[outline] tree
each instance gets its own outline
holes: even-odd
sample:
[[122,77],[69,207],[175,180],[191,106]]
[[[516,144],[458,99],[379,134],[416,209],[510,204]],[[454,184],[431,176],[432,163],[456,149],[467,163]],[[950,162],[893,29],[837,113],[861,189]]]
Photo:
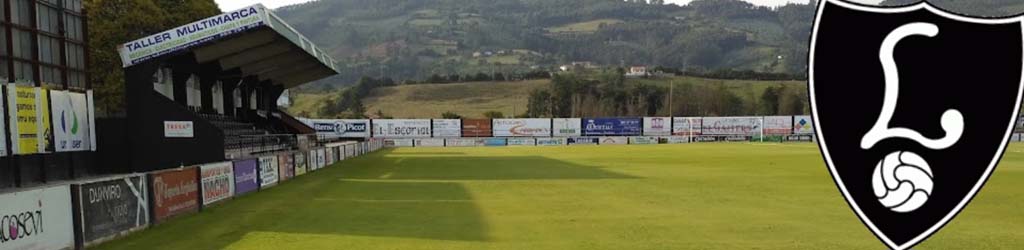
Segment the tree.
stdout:
[[484,112],[483,115],[485,118],[492,119],[496,119],[505,118],[504,114],[502,112],[498,111],[486,111],[488,112]]
[[442,118],[447,119],[460,119],[464,118],[460,115],[451,111],[447,111],[441,114]]
[[762,93],[761,98],[761,102],[762,114],[767,115],[774,115],[778,114],[780,104],[779,101],[780,97],[779,93],[779,89],[773,86],[770,86]]

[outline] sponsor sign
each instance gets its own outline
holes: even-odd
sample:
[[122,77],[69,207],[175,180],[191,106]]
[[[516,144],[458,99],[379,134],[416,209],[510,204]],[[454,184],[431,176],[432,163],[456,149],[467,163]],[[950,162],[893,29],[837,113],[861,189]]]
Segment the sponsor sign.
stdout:
[[295,163],[292,159],[292,154],[287,154],[278,156],[278,171],[281,172],[277,175],[281,176],[281,181],[284,181],[290,179],[295,176]]
[[487,146],[506,146],[507,142],[505,138],[485,138],[484,141],[484,145]]
[[321,168],[328,167],[326,158],[327,160],[326,150],[321,148],[321,149],[316,150],[317,152],[317,161],[318,169]]
[[445,139],[416,139],[414,142],[416,147],[444,147],[445,145]]
[[276,185],[279,180],[279,176],[278,159],[273,156],[263,156],[259,158],[260,180],[260,189],[270,187]]
[[296,152],[293,156],[295,177],[296,176],[300,176],[306,174],[308,170],[307,157],[303,152]]
[[599,145],[625,145],[629,143],[629,141],[628,137],[602,137],[601,136]]
[[699,117],[673,117],[673,124],[672,135],[680,135],[685,136],[700,135],[703,118]]
[[530,118],[532,119],[494,119],[492,123],[493,132],[493,136],[502,137],[546,137],[551,136],[551,119]]
[[259,186],[259,176],[258,159],[249,159],[233,162],[234,166],[234,178],[235,188],[234,186],[235,196],[239,196],[243,194],[258,190]]
[[8,107],[11,108],[9,117],[10,133],[12,143],[11,147],[13,154],[25,155],[52,152],[54,146],[51,140],[53,135],[51,130],[50,121],[49,98],[48,91],[42,91],[38,88],[19,86],[9,83],[7,92],[8,94]]
[[704,117],[701,129],[703,135],[741,135],[745,136],[761,134],[761,117]]
[[685,144],[690,142],[690,137],[686,136],[670,136],[668,137],[662,137],[662,139],[664,139],[667,144]]
[[490,119],[463,119],[462,122],[462,137],[489,137],[493,136],[492,124]]
[[659,138],[657,137],[644,136],[642,137],[629,137],[629,144],[646,145],[655,144],[659,144]]
[[431,137],[431,120],[427,119],[385,119],[381,120],[373,120],[373,137],[380,138],[427,138]]
[[485,140],[481,138],[462,138],[458,139],[455,138],[451,139],[446,139],[446,147],[470,147],[485,146]]
[[787,135],[792,134],[794,130],[793,123],[793,116],[765,116],[764,119],[764,133],[767,135]]
[[0,195],[0,250],[42,249],[74,249],[74,240],[71,195],[69,185],[57,186],[5,194]]
[[510,146],[535,146],[536,144],[536,139],[534,138],[507,138],[507,144]]
[[795,116],[793,122],[795,123],[793,124],[794,130],[793,134],[814,134],[813,120],[811,116]]
[[366,119],[299,119],[305,124],[313,128],[318,135],[327,137],[340,138],[366,138],[370,137],[370,120]]
[[194,138],[194,123],[191,121],[164,121],[164,134],[165,138]]
[[199,208],[199,197],[198,172],[196,167],[187,167],[189,168],[176,169],[150,173],[150,179],[152,194],[152,207],[154,220],[153,222],[157,224],[165,222],[167,219],[184,214],[197,212]]
[[634,136],[641,135],[642,131],[642,119],[638,118],[589,118],[583,120],[583,136]]
[[214,16],[133,41],[119,45],[118,51],[125,68],[146,60],[189,48],[204,42],[259,27],[265,25],[267,17],[267,10],[261,5],[255,5]]
[[63,91],[51,91],[50,94],[52,113],[54,143],[56,152],[88,151],[92,149],[91,134],[92,133],[91,124],[93,124],[92,118],[89,114],[89,107],[87,95],[82,93],[75,93]]
[[431,121],[433,125],[432,129],[433,137],[438,138],[457,137],[461,137],[462,127],[461,120],[457,119],[435,119]]
[[[414,147],[415,143],[413,139],[386,139],[384,140],[386,148],[387,147]],[[363,151],[363,149],[362,145],[357,145],[357,150],[361,155]]]
[[694,142],[716,142],[718,141],[718,137],[714,136],[696,136],[698,137],[693,137],[692,140]]
[[796,141],[809,142],[813,141],[813,134],[803,134],[799,135],[790,135],[785,137],[786,141]]
[[599,142],[599,138],[595,137],[569,137],[571,138],[567,138],[566,137],[567,145],[597,145]]
[[539,146],[559,146],[566,145],[566,138],[537,138],[536,141],[536,145]]
[[582,119],[578,118],[553,118],[552,121],[552,136],[559,137],[573,137],[582,135]]
[[205,164],[200,167],[203,206],[205,206],[234,197],[234,188],[235,184],[234,175],[234,168],[232,162],[221,162],[223,163]]
[[643,120],[643,135],[648,136],[664,136],[671,135],[673,131],[672,122],[673,119],[670,117],[644,117]]
[[141,230],[149,224],[149,209],[147,184],[145,175],[134,175],[90,181],[74,185],[72,189],[72,195],[76,197],[75,212],[79,221],[76,231],[81,237],[81,244],[86,247],[100,243],[133,231]]
[[327,148],[325,149],[326,155],[326,165],[332,165],[337,162],[337,159],[335,157],[335,150],[332,148]]
[[309,172],[311,172],[319,169],[320,167],[317,163],[317,152],[314,150],[310,150],[307,154],[308,159],[307,162]]

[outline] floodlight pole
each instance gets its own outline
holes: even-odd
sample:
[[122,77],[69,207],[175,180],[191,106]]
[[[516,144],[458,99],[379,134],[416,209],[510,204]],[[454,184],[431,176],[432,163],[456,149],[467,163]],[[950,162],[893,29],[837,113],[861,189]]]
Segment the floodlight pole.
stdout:
[[764,116],[761,117],[760,132],[760,142],[763,143],[764,141],[764,125],[765,127],[764,120],[765,122]]

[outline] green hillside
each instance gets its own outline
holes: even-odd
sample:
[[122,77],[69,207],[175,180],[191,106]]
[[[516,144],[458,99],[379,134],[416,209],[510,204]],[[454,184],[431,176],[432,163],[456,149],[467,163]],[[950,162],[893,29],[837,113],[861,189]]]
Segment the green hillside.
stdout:
[[342,75],[311,85],[313,89],[335,88],[355,82],[359,77],[384,75],[396,80],[425,79],[432,75],[466,74],[502,72],[509,75],[536,70],[550,70],[575,61],[584,61],[603,66],[651,65],[698,70],[727,69],[796,74],[802,74],[806,67],[806,49],[815,7],[807,5],[788,5],[776,8],[758,7],[739,0],[697,0],[686,6],[639,3],[616,0],[505,0],[501,1],[459,0],[324,0],[280,8],[277,13],[344,64]]

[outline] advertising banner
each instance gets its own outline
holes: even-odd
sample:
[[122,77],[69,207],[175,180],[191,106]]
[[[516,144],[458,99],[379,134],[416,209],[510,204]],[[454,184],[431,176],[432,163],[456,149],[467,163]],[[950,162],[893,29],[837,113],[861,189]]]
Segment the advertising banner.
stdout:
[[92,149],[91,134],[92,131],[91,126],[94,122],[90,120],[88,103],[86,94],[63,91],[51,91],[50,95],[52,112],[53,130],[56,152],[88,151]]
[[42,91],[38,88],[19,86],[10,83],[7,90],[8,98],[10,135],[12,143],[11,149],[14,154],[23,155],[52,152],[54,148],[51,140],[53,135],[51,131],[49,105],[43,105],[49,103],[49,91]]
[[278,159],[273,156],[263,156],[259,157],[260,175],[260,188],[263,189],[276,185],[279,180],[279,176]]
[[333,151],[331,148],[325,148],[324,151],[326,155],[325,160],[327,166],[333,165],[336,161]]
[[672,136],[668,137],[661,137],[669,144],[684,144],[689,143],[690,139],[689,137],[685,136]]
[[253,5],[197,21],[160,33],[119,45],[117,49],[124,67],[126,68],[146,60],[189,48],[205,41],[219,38],[265,25],[268,14],[267,10],[261,5]]
[[154,224],[162,223],[173,217],[184,214],[198,212],[200,195],[199,192],[199,186],[196,182],[198,178],[198,172],[196,167],[187,167],[189,168],[175,169],[152,173],[149,175],[152,188],[152,207],[154,218]]
[[756,135],[761,133],[761,117],[704,117],[701,129],[703,135],[744,135],[742,136]]
[[703,118],[699,117],[673,117],[673,128],[672,135],[688,136],[697,135],[701,135],[701,129]]
[[308,166],[307,161],[308,157],[302,152],[296,152],[293,156],[295,177],[296,176],[300,176],[306,174],[308,171]]
[[74,249],[74,240],[71,191],[68,185],[62,185],[4,194],[0,195],[0,250],[45,249]]
[[583,134],[585,136],[637,136],[642,134],[642,119],[638,118],[590,118],[584,119]]
[[[385,139],[384,142],[386,147],[414,147],[414,140],[412,139]],[[361,145],[356,145],[359,153],[357,154],[362,154],[363,150],[361,149],[363,149]]]
[[546,137],[551,136],[551,119],[532,118],[528,119],[494,119],[492,122],[493,136],[500,137]]
[[814,134],[813,120],[812,120],[811,116],[794,116],[794,134]]
[[450,139],[446,139],[446,147],[476,147],[485,145],[485,140],[481,138],[454,138]]
[[489,137],[493,136],[492,124],[490,119],[463,119],[462,122],[462,137]]
[[536,139],[534,138],[507,138],[507,144],[510,146],[535,146],[536,144]]
[[317,153],[319,153],[315,150],[309,150],[307,154],[308,157],[307,164],[309,168],[309,172],[315,171],[322,167],[317,164],[318,163],[317,158],[318,158]]
[[539,146],[559,146],[566,145],[566,138],[537,138],[536,141],[536,145]]
[[568,145],[596,145],[600,142],[599,138],[595,137],[569,137],[571,138],[566,138],[567,144]]
[[164,121],[164,138],[194,138],[194,123],[191,121]]
[[278,155],[279,181],[285,181],[290,179],[294,177],[294,162],[292,154],[289,153],[285,154]]
[[259,186],[259,177],[258,159],[247,159],[249,160],[233,161],[234,167],[235,196],[239,196],[243,194],[258,190]]
[[329,166],[327,165],[326,156],[326,150],[322,148],[317,150],[317,161],[318,169],[323,168]]
[[355,145],[347,145],[343,147],[346,152],[346,158],[351,158],[356,156],[355,151]]
[[445,145],[445,139],[442,139],[439,138],[435,139],[416,139],[414,142],[416,147],[444,147]]
[[659,144],[659,138],[657,137],[644,136],[642,137],[630,137],[629,140],[629,144],[643,145],[658,144]]
[[507,142],[505,138],[485,138],[484,141],[484,145],[487,146],[506,146]]
[[370,119],[304,119],[300,119],[300,121],[316,130],[317,135],[332,138],[366,138],[370,137]]
[[380,138],[431,138],[431,126],[432,124],[430,119],[383,119],[381,120],[372,120],[373,130],[373,137]]
[[670,117],[644,117],[643,120],[643,135],[648,136],[666,136],[671,135],[673,131],[672,122],[673,119]]
[[86,247],[100,243],[125,234],[145,228],[149,223],[149,201],[146,179],[145,175],[132,175],[128,176],[96,180],[92,180],[72,186],[72,195],[76,197],[75,211],[78,215],[80,222],[76,229],[77,234],[81,235],[82,244]]
[[214,203],[228,199],[234,196],[234,177],[233,164],[230,162],[223,162],[221,163],[207,164],[200,166],[201,183],[202,191],[202,199],[204,207]]
[[576,137],[582,135],[582,119],[578,118],[553,118],[552,121],[552,136],[559,137]]
[[432,122],[433,126],[432,129],[433,137],[438,138],[462,137],[461,133],[462,129],[461,120],[457,119],[433,119]]
[[794,130],[793,123],[793,116],[765,116],[764,119],[764,133],[767,135],[787,135],[792,134]]
[[602,137],[601,136],[599,145],[625,145],[629,143],[629,141],[628,137]]

